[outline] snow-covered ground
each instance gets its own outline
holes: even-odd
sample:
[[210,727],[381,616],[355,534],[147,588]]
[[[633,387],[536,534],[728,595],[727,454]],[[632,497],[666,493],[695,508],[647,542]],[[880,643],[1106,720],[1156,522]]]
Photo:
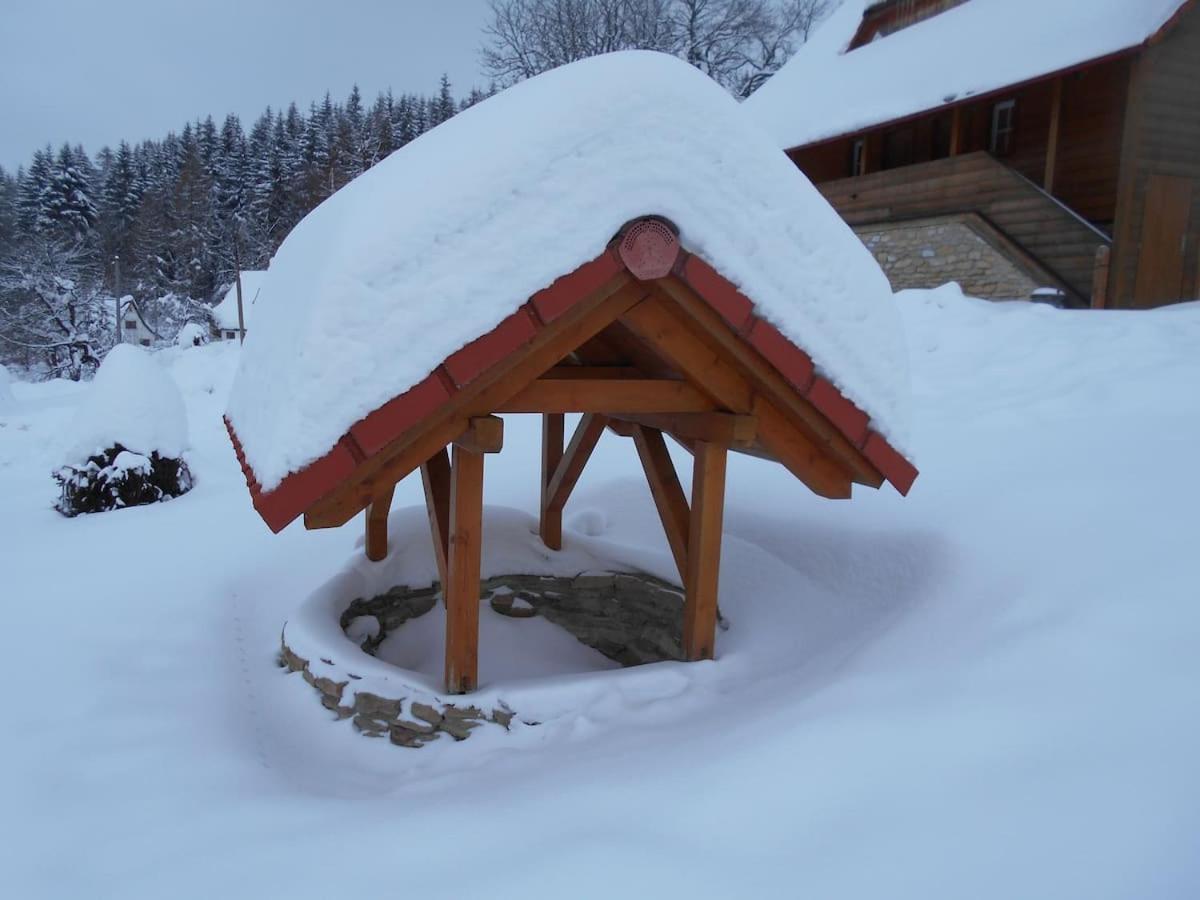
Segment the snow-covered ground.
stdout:
[[[740,455],[731,461],[721,603],[733,626],[719,635],[717,663],[557,675],[541,684],[560,709],[546,724],[406,750],[363,737],[320,707],[312,688],[275,666],[281,625],[320,583],[361,562],[361,527],[270,535],[254,512],[220,419],[239,350],[236,342],[159,353],[187,401],[195,490],[168,503],[67,520],[54,513],[51,471],[70,446],[90,385],[14,383],[15,409],[0,411],[5,702],[0,757],[0,897],[32,897],[707,896],[1094,898],[1182,898],[1200,895],[1200,481],[1200,304],[1146,313],[1094,313],[966,300],[950,288],[900,295],[914,375],[912,448],[923,473],[910,498],[863,489],[850,504],[818,500],[780,468]],[[606,434],[567,511],[568,550],[670,575],[671,561],[631,446]],[[505,451],[487,462],[488,504],[535,510],[539,436],[535,417],[509,417]],[[412,479],[396,491],[396,554],[420,557],[425,545],[406,545],[421,487]],[[536,694],[539,669],[495,670]],[[519,537],[521,515],[494,510],[488,521]]]

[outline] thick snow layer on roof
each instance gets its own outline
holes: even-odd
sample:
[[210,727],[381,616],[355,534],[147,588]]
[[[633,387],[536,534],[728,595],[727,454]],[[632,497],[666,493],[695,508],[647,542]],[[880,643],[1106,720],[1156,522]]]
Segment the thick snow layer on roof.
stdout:
[[847,0],[772,79],[744,103],[746,108],[786,149],[818,142],[1037,78],[1140,45],[1156,33],[1186,0],[973,0],[849,52],[845,52],[858,28],[867,0]]
[[180,392],[171,377],[147,351],[130,344],[119,344],[109,351],[98,371],[76,421],[71,427],[77,435],[67,462],[74,463],[117,444],[145,456],[157,450],[162,456],[179,457],[188,445],[187,417]]
[[630,51],[576,63],[522,83],[456,116],[397,152],[331,197],[299,224],[280,247],[261,290],[228,411],[250,465],[265,491],[326,452],[354,422],[423,379],[450,354],[494,327],[537,291],[601,253],[623,223],[642,214],[664,214],[680,227],[683,246],[706,259],[756,303],[758,312],[810,353],[820,370],[873,418],[875,428],[894,440],[903,426],[908,385],[906,349],[888,283],[869,253],[814,188],[719,86],[691,67],[666,55]]
[[[241,272],[243,299],[243,316],[247,330],[258,294],[267,274],[266,270],[251,270]],[[220,329],[238,329],[237,286],[235,281],[229,288],[219,304],[213,308],[213,318]]]

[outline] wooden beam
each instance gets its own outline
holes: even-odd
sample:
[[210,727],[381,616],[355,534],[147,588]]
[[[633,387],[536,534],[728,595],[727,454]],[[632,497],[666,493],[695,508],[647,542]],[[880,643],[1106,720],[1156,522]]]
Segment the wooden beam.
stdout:
[[739,415],[728,413],[712,412],[708,413],[677,413],[621,415],[620,418],[670,434],[677,439],[689,442],[698,440],[719,444],[726,447],[748,447],[755,442],[757,434],[757,421],[753,415]]
[[686,660],[712,659],[714,655],[727,453],[726,448],[705,442],[697,442],[693,459],[693,479],[683,626],[683,651]]
[[607,417],[597,414],[588,414],[583,416],[546,488],[546,507],[560,516],[563,509],[597,443],[608,423]]
[[397,483],[444,446],[451,443],[467,428],[469,417],[493,413],[516,392],[612,323],[620,314],[646,297],[648,288],[622,273],[542,328],[524,350],[492,368],[458,392],[452,401],[431,414],[426,421],[361,464],[349,478],[305,512],[306,528],[339,527],[365,507],[382,485]]
[[451,481],[451,468],[449,455],[444,447],[421,465],[421,474],[432,541],[444,603],[447,584],[447,565],[449,545],[450,489]]
[[542,375],[541,379],[567,379],[571,380],[588,379],[614,380],[619,379],[644,379],[647,375],[633,366],[621,365],[568,365],[564,364],[553,367]]
[[[800,428],[811,442],[819,447],[857,483],[876,488],[883,484],[883,476],[835,426],[791,385],[742,338],[731,330],[715,311],[685,284],[677,279],[662,279],[657,285],[669,299],[670,307],[696,326],[701,339],[710,347],[720,349],[725,356],[732,360],[735,371],[749,384],[750,389],[769,398],[787,420]],[[726,407],[735,413],[748,410]]]
[[670,311],[662,298],[651,298],[626,313],[622,321],[640,337],[669,357],[671,362],[715,400],[734,413],[757,416],[758,422],[758,440],[768,452],[820,496],[836,499],[849,498],[851,490],[850,474],[825,449],[812,441],[802,430],[788,422],[770,402],[756,396],[750,384],[723,356],[700,338],[690,323]]
[[542,447],[540,512],[539,533],[544,544],[551,549],[562,550],[562,508],[555,509],[550,506],[550,484],[563,456],[563,445],[565,434],[565,416],[560,413],[548,413],[542,415]]
[[1043,188],[1048,193],[1053,193],[1058,159],[1063,88],[1063,77],[1058,77],[1053,81],[1051,109],[1046,160],[1043,182]]
[[497,409],[501,412],[516,413],[542,412],[607,413],[623,412],[638,413],[687,412],[707,411],[715,408],[712,401],[686,381],[649,379],[577,379],[556,378],[537,380],[525,387]]
[[1107,245],[1101,245],[1096,251],[1093,273],[1092,295],[1090,304],[1092,309],[1106,309],[1111,257],[1111,248]]
[[451,471],[449,556],[447,563],[444,686],[449,694],[460,694],[473,691],[477,685],[480,590],[484,454],[456,444],[453,450],[453,463]]
[[494,415],[472,417],[470,420],[467,429],[454,440],[454,444],[476,453],[488,454],[500,452],[503,446],[503,420]]
[[686,497],[681,487],[661,431],[641,425],[633,425],[632,436],[682,582],[686,585],[690,513]]
[[372,561],[381,561],[387,556],[388,546],[388,517],[395,487],[391,486],[375,498],[367,508],[365,514],[365,550],[367,558]]

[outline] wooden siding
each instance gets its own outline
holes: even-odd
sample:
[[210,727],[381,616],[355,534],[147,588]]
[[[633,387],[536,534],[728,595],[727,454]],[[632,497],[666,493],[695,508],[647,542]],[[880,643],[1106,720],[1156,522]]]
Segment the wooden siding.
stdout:
[[[1135,64],[1127,104],[1118,195],[1117,228],[1109,290],[1112,307],[1151,307],[1178,300],[1200,298],[1200,4],[1191,4],[1162,39],[1145,50]],[[1179,235],[1181,248],[1165,248],[1161,256],[1145,242],[1147,202],[1154,177],[1181,179],[1191,185],[1191,206],[1185,232]],[[1175,283],[1171,273],[1138,273],[1140,265],[1174,265],[1173,257],[1182,249],[1181,297],[1163,296],[1163,286]],[[1150,232],[1162,231],[1151,222]],[[1175,239],[1159,235],[1158,242]]]
[[1109,243],[1105,237],[1016,172],[981,151],[960,156],[858,177],[822,183],[818,188],[851,226],[962,213],[977,213],[1008,240],[1013,242],[1056,278],[1078,306],[1090,299],[1096,251]]

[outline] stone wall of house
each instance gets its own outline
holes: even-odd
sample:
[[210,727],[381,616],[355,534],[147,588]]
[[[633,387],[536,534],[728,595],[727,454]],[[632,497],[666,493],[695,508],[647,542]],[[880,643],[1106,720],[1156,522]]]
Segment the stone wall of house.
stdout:
[[1052,283],[1048,278],[1040,283],[1035,276],[1016,264],[974,230],[969,222],[959,217],[939,217],[903,222],[859,226],[854,229],[884,270],[894,290],[937,287],[952,281],[957,282],[968,295],[990,299],[1026,299],[1037,289]]

